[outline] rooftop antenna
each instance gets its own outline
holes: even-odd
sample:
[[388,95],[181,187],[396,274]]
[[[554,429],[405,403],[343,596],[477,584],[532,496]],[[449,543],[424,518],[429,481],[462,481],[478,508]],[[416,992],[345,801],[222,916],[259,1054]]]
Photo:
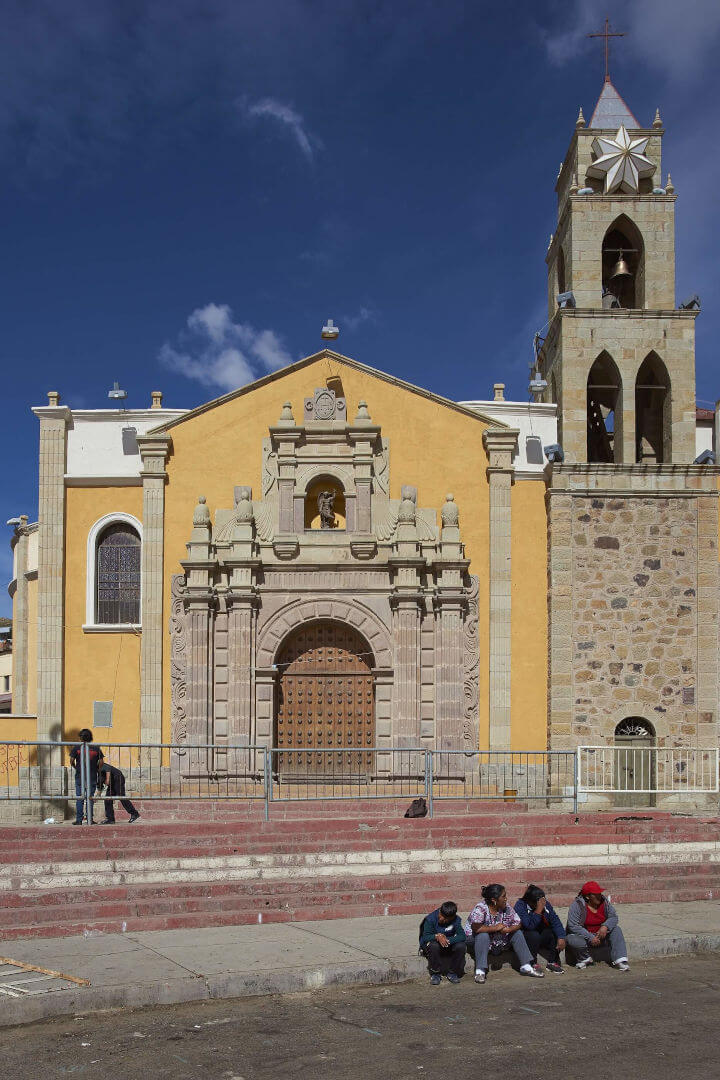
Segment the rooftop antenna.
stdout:
[[332,319],[330,317],[322,328],[321,335],[323,340],[336,340],[338,337],[340,332],[339,327],[335,326]]
[[108,393],[108,398],[113,400],[124,401],[127,397],[127,391],[121,389],[118,380],[114,381],[113,388]]

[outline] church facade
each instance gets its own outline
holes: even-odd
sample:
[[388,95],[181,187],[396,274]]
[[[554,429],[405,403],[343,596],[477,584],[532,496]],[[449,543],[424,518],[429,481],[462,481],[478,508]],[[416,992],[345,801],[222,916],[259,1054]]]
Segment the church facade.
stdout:
[[59,739],[91,726],[106,742],[213,744],[213,772],[222,774],[226,746],[276,746],[280,771],[293,776],[293,748],[427,748],[456,751],[565,749],[641,736],[660,745],[710,748],[718,745],[718,476],[713,418],[696,414],[694,391],[694,304],[678,307],[674,287],[674,188],[662,179],[662,121],[642,128],[608,81],[589,124],[580,116],[557,181],[558,221],[548,252],[549,325],[538,349],[532,402],[505,402],[500,383],[492,399],[455,403],[327,349],[192,411],[164,409],[159,393],[146,411],[70,410],[54,391],[36,413],[40,426],[38,524],[21,519],[15,530],[13,716],[1,720],[4,738]]

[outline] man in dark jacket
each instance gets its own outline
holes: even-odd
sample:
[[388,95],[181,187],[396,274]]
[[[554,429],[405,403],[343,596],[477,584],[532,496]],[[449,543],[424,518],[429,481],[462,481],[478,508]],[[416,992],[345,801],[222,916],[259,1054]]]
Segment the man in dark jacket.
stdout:
[[431,984],[439,985],[444,973],[450,983],[458,983],[464,972],[466,951],[466,938],[461,919],[457,913],[457,906],[454,902],[448,901],[426,916],[421,925],[419,951],[427,958]]
[[125,776],[121,770],[103,761],[98,772],[98,788],[107,785],[106,797],[104,801],[106,818],[101,824],[115,824],[113,797],[118,797],[122,806],[130,816],[129,823],[134,823],[140,816],[138,812],[131,801],[125,797]]
[[[78,736],[81,742],[73,746],[70,752],[70,761],[75,770],[76,804],[76,819],[72,824],[77,825],[82,825],[84,813],[85,800],[83,796],[82,774],[83,770],[82,761],[85,751],[84,746],[87,745],[87,758],[89,773],[87,778],[88,792],[92,797],[97,785],[99,764],[103,761],[103,754],[101,748],[92,742],[92,732],[88,729],[82,729]],[[92,824],[92,800],[90,806],[90,818],[87,824]]]
[[528,885],[522,898],[517,901],[514,908],[520,918],[524,935],[533,957],[533,964],[536,964],[539,950],[545,956],[548,970],[555,974],[562,974],[563,970],[559,952],[565,948],[565,931],[562,923],[550,902],[541,888],[535,885]]

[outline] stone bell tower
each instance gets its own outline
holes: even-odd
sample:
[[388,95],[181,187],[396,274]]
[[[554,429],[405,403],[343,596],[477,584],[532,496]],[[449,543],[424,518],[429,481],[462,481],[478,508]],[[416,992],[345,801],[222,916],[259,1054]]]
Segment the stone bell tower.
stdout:
[[558,220],[547,254],[548,274],[549,331],[541,354],[542,373],[549,384],[545,399],[558,405],[559,440],[567,462],[668,464],[692,462],[695,456],[694,322],[697,312],[676,307],[674,216],[676,196],[670,177],[662,183],[662,122],[658,110],[650,127],[644,127],[636,120],[608,77],[588,125],[580,109],[574,134],[557,178]]

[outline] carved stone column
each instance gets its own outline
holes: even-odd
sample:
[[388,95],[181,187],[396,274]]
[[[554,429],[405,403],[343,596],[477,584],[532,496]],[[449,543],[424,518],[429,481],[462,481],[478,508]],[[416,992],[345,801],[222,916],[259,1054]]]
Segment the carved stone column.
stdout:
[[298,547],[295,524],[294,507],[295,484],[297,464],[296,447],[302,436],[295,423],[290,402],[285,402],[278,424],[270,430],[273,445],[277,454],[278,477],[279,519],[278,534],[274,545],[276,553],[281,557],[292,557],[297,553]]
[[252,491],[251,487],[239,486],[235,488],[235,518],[230,537],[230,553],[224,557],[224,565],[229,571],[229,590],[227,594],[228,616],[228,673],[227,738],[230,743],[249,744],[252,740],[254,713],[253,674],[257,593],[255,577],[259,561],[255,554]]
[[40,421],[39,476],[38,613],[38,641],[37,740],[57,741],[63,737],[64,646],[65,465],[66,461],[66,430],[71,417],[70,408],[59,406],[59,394],[48,393],[49,407],[34,410]]
[[[436,650],[435,654],[436,730],[435,745],[438,750],[458,751],[466,748],[464,744],[464,660],[465,656],[464,619],[468,602],[463,580],[470,562],[465,559],[458,524],[458,510],[452,495],[448,494],[442,513],[441,539],[435,565],[436,581]],[[442,764],[442,771],[452,775],[462,775],[464,771],[462,756],[452,754]]]
[[487,469],[489,484],[489,584],[490,600],[489,623],[489,709],[490,719],[489,742],[491,750],[505,751],[511,748],[511,489],[514,471],[512,456],[517,444],[518,431],[514,430],[489,428],[485,431],[483,439],[489,462]]
[[[191,539],[187,546],[189,558],[181,563],[186,573],[187,583],[186,594],[188,647],[187,680],[187,742],[191,745],[212,742],[212,683],[210,678],[211,662],[211,616],[215,598],[212,588],[212,577],[216,564],[210,549],[211,523],[204,496],[200,496],[194,512]],[[188,751],[188,771],[192,774],[215,770],[215,762],[211,760],[209,751]]]
[[348,432],[348,438],[353,448],[353,458],[354,476],[357,499],[355,526],[355,532],[362,537],[369,537],[371,533],[371,507],[373,460],[373,444],[379,433],[379,428],[373,425],[365,401],[360,401],[353,426]]
[[141,573],[141,589],[142,603],[140,739],[145,743],[162,742],[163,644],[163,568],[164,546],[164,490],[167,477],[165,466],[171,443],[169,435],[138,437],[138,444],[142,458],[143,504],[143,527]]
[[394,551],[389,561],[394,577],[394,585],[390,600],[394,613],[395,672],[393,718],[393,746],[400,747],[420,746],[420,630],[424,600],[421,588],[421,572],[425,564],[417,538],[416,519],[416,503],[417,493],[415,487],[403,486]]

